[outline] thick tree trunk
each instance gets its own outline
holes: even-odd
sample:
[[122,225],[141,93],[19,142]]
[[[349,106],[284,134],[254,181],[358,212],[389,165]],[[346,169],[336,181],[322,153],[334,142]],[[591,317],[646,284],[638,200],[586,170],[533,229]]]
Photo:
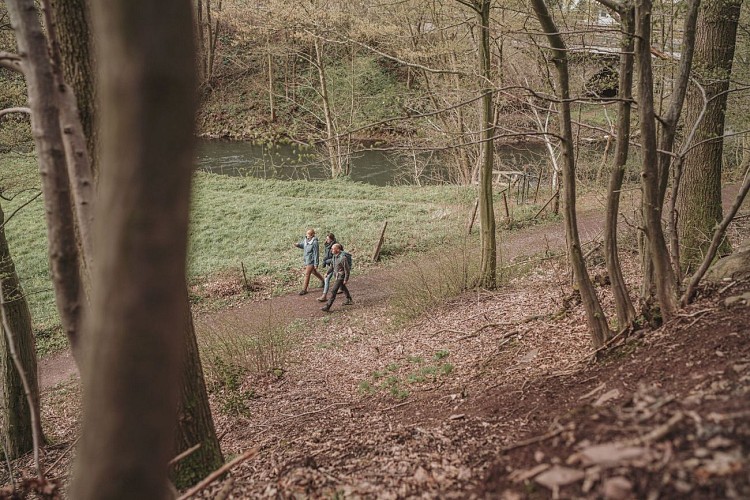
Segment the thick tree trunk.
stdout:
[[577,225],[576,204],[575,163],[570,105],[568,64],[566,46],[555,24],[548,11],[544,0],[532,0],[532,6],[544,32],[549,40],[557,73],[557,78],[560,102],[560,122],[563,151],[563,177],[565,224],[569,256],[586,314],[587,322],[594,347],[598,348],[606,342],[610,335],[609,327],[594,288],[589,278],[581,248]]
[[657,297],[663,318],[667,319],[673,316],[676,310],[679,290],[671,264],[662,226],[659,177],[653,90],[653,78],[651,60],[651,16],[652,4],[651,0],[637,0],[636,5],[636,36],[635,53],[639,72],[638,105],[643,156],[642,184],[643,188],[643,205],[642,209],[648,243],[648,249],[652,265]]
[[714,229],[722,220],[721,188],[723,141],[727,95],[735,49],[738,22],[742,0],[716,0],[705,2],[701,10],[701,16],[696,35],[695,62],[695,77],[704,88],[708,102],[704,103],[701,93],[696,90],[689,93],[687,98],[686,123],[689,127],[695,123],[705,104],[705,116],[696,130],[694,141],[697,145],[687,156],[683,165],[682,180],[676,203],[678,218],[681,264],[686,273],[697,267],[710,244]]
[[86,139],[86,144],[92,172],[96,173],[96,158],[97,130],[94,122],[95,112],[94,76],[88,0],[51,0],[51,12],[54,23],[58,41],[61,47],[62,67],[65,82],[71,86],[75,95],[80,122]]
[[[4,214],[0,206],[0,279],[2,286],[3,307],[10,331],[6,332],[0,323],[0,382],[2,389],[2,400],[0,410],[0,430],[2,434],[4,449],[10,459],[14,459],[32,450],[33,446],[33,425],[28,401],[21,377],[13,361],[7,339],[8,333],[12,335],[16,353],[21,363],[32,393],[31,398],[38,414],[39,404],[39,393],[35,344],[28,305],[15,269],[3,226]],[[39,436],[42,428],[37,428]]]
[[480,0],[477,6],[478,19],[481,25],[480,50],[480,71],[482,98],[481,143],[481,155],[482,159],[480,177],[479,209],[481,228],[481,243],[480,286],[491,289],[496,286],[497,263],[496,228],[493,200],[492,172],[494,165],[494,124],[490,42],[490,12],[491,0]]
[[635,318],[635,310],[624,279],[619,259],[617,230],[619,214],[620,196],[629,150],[631,123],[632,95],[634,56],[634,11],[632,7],[620,9],[621,26],[623,30],[619,70],[619,87],[618,124],[614,166],[610,175],[605,226],[605,258],[616,308],[619,329],[630,327]]
[[164,499],[170,497],[167,464],[174,452],[174,439],[185,332],[181,326],[189,313],[185,297],[185,278],[190,182],[193,168],[195,100],[194,42],[191,0],[163,0],[159,2],[140,0],[94,1],[92,17],[98,54],[101,103],[101,141],[103,170],[100,177],[100,200],[95,229],[97,264],[92,285],[91,311],[86,322],[87,340],[83,377],[84,395],[83,429],[70,496],[77,499],[122,498]]
[[[188,305],[183,327],[185,356],[183,362],[181,387],[181,400],[178,418],[179,422],[176,440],[176,455],[185,451],[197,444],[201,445],[199,449],[180,461],[174,468],[171,474],[176,487],[183,488],[191,486],[224,464],[210,409],[194,327],[193,319]],[[188,303],[187,294],[184,301]]]
[[77,243],[75,237],[75,221],[72,209],[72,202],[56,96],[55,78],[48,58],[47,41],[39,21],[39,16],[33,0],[8,0],[6,3],[16,35],[19,52],[24,55],[23,63],[32,113],[31,120],[44,196],[50,261],[56,301],[62,324],[75,353],[78,353],[82,303]]

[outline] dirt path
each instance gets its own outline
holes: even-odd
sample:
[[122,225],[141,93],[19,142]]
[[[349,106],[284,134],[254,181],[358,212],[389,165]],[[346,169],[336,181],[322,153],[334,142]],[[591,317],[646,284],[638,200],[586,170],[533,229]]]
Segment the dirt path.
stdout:
[[[206,321],[221,321],[229,316],[234,316],[249,324],[266,320],[269,310],[282,311],[286,322],[316,318],[324,314],[320,309],[321,305],[316,299],[322,290],[318,288],[310,288],[310,293],[302,298],[294,292],[260,301],[245,303],[237,307],[210,314]],[[532,254],[548,248],[552,253],[564,250],[565,240],[564,226],[560,221],[518,230],[499,233],[501,239],[499,243],[505,261],[509,261],[521,255]],[[379,267],[359,276],[355,273],[351,282],[350,289],[355,301],[354,310],[372,307],[387,302],[392,293],[392,281],[398,270],[387,267]],[[61,383],[80,376],[69,349],[41,359],[38,367],[41,391],[45,391]],[[588,242],[600,236],[603,228],[603,215],[597,211],[590,211],[578,215],[579,230],[582,242]],[[343,300],[337,299],[334,308],[334,314],[340,310]],[[313,277],[311,283],[316,283]]]

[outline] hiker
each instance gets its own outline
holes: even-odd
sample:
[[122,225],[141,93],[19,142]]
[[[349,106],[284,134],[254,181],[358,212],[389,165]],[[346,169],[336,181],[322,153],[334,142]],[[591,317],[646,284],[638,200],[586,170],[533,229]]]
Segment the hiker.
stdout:
[[333,257],[332,246],[337,243],[337,241],[334,234],[329,232],[324,243],[325,252],[323,260],[323,267],[328,269],[324,279],[324,286],[323,293],[317,300],[320,302],[326,302],[331,280],[333,273],[333,267],[331,263]]
[[333,275],[334,283],[331,289],[331,295],[327,303],[321,310],[328,312],[335,300],[338,290],[342,289],[346,297],[346,301],[343,305],[352,305],[353,301],[350,293],[347,287],[350,271],[350,265],[345,253],[342,250],[342,246],[338,243],[334,243],[332,249],[333,257],[331,261],[331,266]]
[[323,286],[325,280],[321,274],[316,270],[319,262],[319,244],[314,229],[308,229],[305,238],[293,246],[303,249],[303,255],[305,270],[305,276],[303,285],[303,289],[299,293],[299,295],[304,295],[308,293],[308,287],[311,274],[315,275],[319,279],[321,280],[321,286]]

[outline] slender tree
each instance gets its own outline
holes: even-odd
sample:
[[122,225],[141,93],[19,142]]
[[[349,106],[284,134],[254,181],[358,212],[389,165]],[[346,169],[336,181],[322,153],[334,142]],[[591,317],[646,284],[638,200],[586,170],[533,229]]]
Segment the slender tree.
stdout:
[[621,48],[618,81],[618,117],[617,134],[614,163],[609,180],[605,226],[605,258],[614,298],[619,328],[628,328],[635,319],[635,310],[622,273],[618,249],[618,225],[620,197],[629,151],[631,121],[634,56],[634,34],[635,30],[634,9],[630,4],[600,0],[601,3],[615,10],[619,15],[622,31]]
[[570,106],[569,79],[567,55],[567,49],[563,39],[548,10],[544,0],[532,0],[531,4],[551,47],[552,57],[556,69],[559,98],[559,116],[563,154],[563,162],[564,208],[566,235],[571,263],[584,307],[591,337],[594,347],[599,347],[605,343],[610,335],[609,327],[594,288],[587,271],[581,248],[577,225],[576,204],[575,159]]
[[490,42],[490,18],[491,0],[479,0],[469,1],[458,0],[476,13],[480,29],[479,56],[480,70],[479,74],[481,94],[481,130],[480,134],[481,148],[481,161],[479,187],[479,218],[481,226],[481,254],[479,283],[482,287],[490,289],[496,287],[497,269],[496,222],[494,213],[493,198],[492,173],[494,165],[494,136],[495,126],[493,101],[494,87],[492,77]]
[[92,283],[91,310],[87,320],[86,368],[83,372],[84,400],[84,424],[70,496],[77,499],[168,498],[167,463],[174,450],[174,425],[177,415],[181,357],[184,350],[182,325],[188,313],[185,297],[185,278],[189,200],[193,158],[196,77],[194,66],[195,56],[191,2],[187,0],[165,0],[158,2],[139,0],[98,1],[92,3],[92,20],[98,52],[101,105],[101,149],[103,170],[100,179],[100,202],[95,227],[97,262]]
[[705,91],[705,101],[701,92],[693,91],[688,94],[686,112],[686,123],[691,127],[702,113],[704,118],[697,128],[694,140],[696,145],[686,157],[683,168],[681,184],[677,199],[678,230],[680,245],[681,266],[688,273],[699,265],[710,244],[714,229],[722,220],[721,178],[722,174],[723,139],[727,99],[734,56],[738,23],[742,0],[715,0],[704,2],[696,33],[695,56],[695,78]]
[[660,201],[660,192],[655,113],[654,108],[653,77],[651,59],[651,24],[652,4],[651,0],[636,0],[636,32],[635,55],[639,74],[638,85],[638,108],[643,155],[642,180],[643,194],[642,209],[649,249],[650,260],[653,266],[656,294],[662,317],[667,319],[674,315],[677,307],[678,287],[671,264],[662,226],[662,205]]

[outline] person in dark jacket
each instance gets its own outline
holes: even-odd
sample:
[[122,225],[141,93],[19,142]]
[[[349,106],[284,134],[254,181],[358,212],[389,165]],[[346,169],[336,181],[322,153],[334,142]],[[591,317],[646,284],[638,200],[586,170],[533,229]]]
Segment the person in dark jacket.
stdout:
[[303,249],[303,255],[305,270],[305,275],[303,288],[299,293],[299,295],[304,295],[308,293],[308,287],[311,274],[314,275],[321,280],[321,287],[324,283],[324,278],[317,270],[319,262],[319,245],[318,240],[313,229],[308,229],[305,237],[300,242],[295,244],[294,246]]
[[350,267],[349,262],[340,244],[336,243],[332,247],[333,256],[331,263],[334,283],[331,289],[331,295],[327,303],[321,310],[328,312],[335,300],[338,290],[342,289],[346,297],[346,301],[343,305],[352,305],[353,301],[350,293],[347,287],[350,273]]
[[325,275],[323,293],[317,300],[320,302],[326,302],[331,280],[333,273],[333,267],[330,265],[333,257],[332,246],[337,243],[337,241],[334,234],[329,232],[326,237],[324,244],[325,251],[322,266],[329,269]]

